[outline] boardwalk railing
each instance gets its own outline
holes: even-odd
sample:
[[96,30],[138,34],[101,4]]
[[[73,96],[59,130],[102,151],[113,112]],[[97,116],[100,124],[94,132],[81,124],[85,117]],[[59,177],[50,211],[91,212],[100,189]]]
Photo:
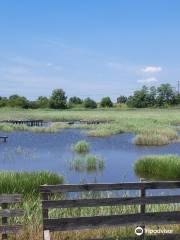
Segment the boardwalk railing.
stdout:
[[19,224],[13,225],[9,223],[10,218],[18,217],[23,216],[24,212],[22,209],[11,209],[13,208],[8,209],[8,206],[14,204],[20,203],[21,201],[21,195],[17,194],[12,194],[6,195],[8,194],[2,194],[4,195],[0,195],[0,206],[1,204],[0,216],[2,219],[2,223],[0,227],[0,232],[2,235],[2,239],[4,240],[8,239],[8,234],[11,233],[17,233],[22,227],[23,226]]
[[0,136],[0,141],[2,138],[3,142],[6,142],[8,138],[8,136]]
[[4,121],[0,121],[0,123],[6,123],[18,125],[22,125],[24,124],[28,126],[32,126],[30,127],[35,126],[43,126],[43,120],[2,120]]
[[[151,224],[180,224],[180,210],[176,211],[162,212],[146,212],[146,204],[159,204],[180,203],[180,194],[163,196],[146,196],[146,190],[151,189],[171,189],[180,188],[180,181],[164,181],[160,182],[149,182],[127,183],[103,184],[86,184],[74,185],[70,184],[54,185],[44,185],[39,188],[42,196],[43,232],[44,230],[44,240],[49,240],[50,236],[49,232],[88,229],[111,226],[126,225],[132,225],[144,227],[144,225]],[[49,209],[84,207],[107,206],[114,206],[116,205],[140,205],[139,212],[135,213],[118,215],[80,217],[56,218],[49,218]],[[141,196],[127,197],[121,197],[90,199],[56,200],[52,200],[53,194],[57,195],[58,193],[79,192],[102,191],[112,191],[114,190],[139,190]],[[51,195],[51,201],[49,198]]]

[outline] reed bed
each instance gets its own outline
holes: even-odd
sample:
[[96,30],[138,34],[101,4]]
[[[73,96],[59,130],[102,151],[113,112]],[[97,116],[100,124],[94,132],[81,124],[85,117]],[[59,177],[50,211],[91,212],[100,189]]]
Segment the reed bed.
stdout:
[[136,161],[134,165],[134,170],[137,176],[141,177],[142,178],[153,180],[180,180],[180,157],[175,155],[154,155],[150,156],[146,156]]
[[72,146],[72,150],[78,153],[82,154],[83,153],[84,154],[89,152],[90,148],[90,144],[85,140],[80,140],[82,141],[79,141],[75,144]]
[[105,167],[104,160],[99,157],[94,155],[88,154],[89,155],[80,156],[76,157],[69,162],[69,166],[70,170],[73,170],[81,172],[88,172],[103,171],[104,167]]

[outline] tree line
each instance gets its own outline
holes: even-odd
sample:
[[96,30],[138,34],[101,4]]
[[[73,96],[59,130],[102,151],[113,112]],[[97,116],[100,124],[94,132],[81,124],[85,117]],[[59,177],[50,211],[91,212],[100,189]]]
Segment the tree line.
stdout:
[[4,97],[0,97],[0,107],[7,107],[5,106],[14,107],[19,107],[27,109],[29,108],[32,109],[43,108],[62,109],[73,108],[78,106],[81,107],[93,109],[99,106],[105,108],[110,108],[114,106],[114,104],[125,104],[129,107],[136,108],[159,107],[166,107],[175,105],[180,104],[180,94],[174,90],[170,84],[162,84],[158,87],[153,86],[149,88],[147,86],[143,86],[140,90],[134,91],[133,95],[128,97],[122,95],[118,97],[116,103],[113,103],[110,97],[103,97],[99,104],[94,100],[90,98],[82,99],[76,96],[67,98],[66,94],[63,89],[55,89],[49,98],[44,96],[39,96],[36,100],[32,101],[28,100],[26,97],[17,95],[18,94],[12,95],[8,98]]

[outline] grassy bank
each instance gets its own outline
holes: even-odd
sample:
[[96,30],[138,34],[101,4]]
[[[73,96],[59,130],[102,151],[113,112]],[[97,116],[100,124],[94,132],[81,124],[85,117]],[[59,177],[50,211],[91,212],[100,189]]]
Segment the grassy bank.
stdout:
[[134,169],[136,175],[142,178],[153,180],[180,180],[180,157],[175,155],[157,155],[151,156],[146,156],[142,158],[135,162]]
[[112,122],[104,124],[95,125],[91,124],[78,124],[70,127],[89,129],[87,133],[89,136],[102,137],[120,133],[125,132],[131,132],[136,134],[136,139],[135,137],[134,143],[140,145],[163,145],[178,140],[176,129],[175,125],[180,125],[180,117],[178,109],[138,109],[128,110],[108,109],[104,110],[100,109],[96,110],[52,110],[48,109],[28,110],[16,109],[4,108],[0,108],[0,120],[11,119],[42,119],[46,121],[53,121],[54,123],[47,128],[32,128],[24,126],[15,126],[4,124],[0,124],[0,131],[28,130],[35,132],[56,132],[60,129],[69,127],[66,123],[57,123],[54,122],[60,121],[85,120],[111,120]]

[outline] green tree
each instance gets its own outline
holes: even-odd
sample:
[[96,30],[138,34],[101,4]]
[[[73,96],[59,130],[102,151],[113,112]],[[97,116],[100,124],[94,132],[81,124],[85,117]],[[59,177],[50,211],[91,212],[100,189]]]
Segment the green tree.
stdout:
[[161,84],[157,89],[157,93],[158,95],[156,101],[158,106],[169,105],[174,104],[175,102],[175,92],[173,90],[172,86],[169,84]]
[[74,96],[75,97],[71,97],[69,100],[69,104],[73,104],[71,105],[76,104],[82,104],[83,102],[83,100],[78,97]]
[[17,107],[28,108],[28,100],[24,97],[20,96],[16,94],[15,95],[11,95],[9,98],[8,103],[9,106],[13,107]]
[[67,98],[64,91],[61,89],[55,89],[55,91],[54,89],[50,98],[50,107],[56,109],[63,109],[67,108]]
[[91,108],[92,109],[97,108],[97,103],[93,100],[90,98],[86,98],[84,101],[84,107],[87,108]]
[[100,106],[103,107],[113,107],[113,104],[110,98],[111,97],[106,97],[102,98],[102,99],[100,103]]
[[48,108],[49,106],[49,99],[47,97],[41,96],[39,97],[38,98],[36,101],[38,107],[41,108]]
[[126,103],[127,101],[127,97],[125,96],[119,96],[117,99],[117,103]]
[[8,103],[8,99],[5,97],[0,97],[0,107],[3,107],[7,106]]
[[149,102],[148,89],[146,86],[143,86],[141,90],[138,90],[134,92],[134,95],[129,97],[127,102],[128,106],[138,108],[144,108],[149,106]]

